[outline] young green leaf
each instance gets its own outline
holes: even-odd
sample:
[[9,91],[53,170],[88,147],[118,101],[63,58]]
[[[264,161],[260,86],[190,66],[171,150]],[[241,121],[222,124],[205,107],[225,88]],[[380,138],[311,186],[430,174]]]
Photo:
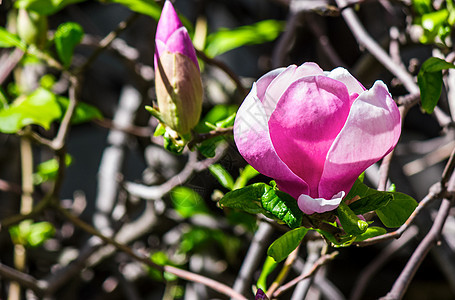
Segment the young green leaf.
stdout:
[[61,109],[57,102],[57,98],[55,94],[43,88],[39,88],[27,96],[16,99],[9,107],[0,111],[0,132],[7,133],[15,133],[27,125],[34,124],[41,126],[46,129],[49,129],[51,122],[60,118],[62,114]]
[[17,0],[14,4],[16,8],[22,8],[27,10],[36,12],[42,15],[50,15],[54,14],[68,5],[84,1],[85,0]]
[[297,202],[293,197],[286,193],[278,191],[271,188],[263,194],[261,198],[262,207],[267,211],[273,215],[275,219],[279,220],[287,224],[292,229],[297,227],[301,225],[303,216],[302,212],[299,208]]
[[263,183],[256,183],[245,187],[234,190],[225,194],[223,198],[219,202],[222,207],[227,207],[239,209],[252,214],[263,213],[267,213],[262,207],[261,198],[264,193],[271,187]]
[[250,180],[260,174],[257,170],[256,170],[250,165],[246,165],[244,169],[242,170],[241,171],[239,176],[236,180],[234,184],[233,189],[236,189],[244,187],[248,182]]
[[394,192],[388,192],[393,195],[393,199],[384,207],[377,209],[376,212],[382,223],[386,226],[390,228],[394,228],[403,225],[418,205],[415,199],[408,195],[402,193]]
[[196,214],[204,214],[208,212],[208,209],[205,204],[204,201],[198,193],[191,189],[187,187],[180,186],[175,188],[171,191],[171,200],[174,207],[179,214],[184,218],[188,218]]
[[275,261],[274,257],[268,256],[267,256],[263,265],[261,273],[257,281],[257,285],[258,289],[265,290],[266,292],[267,288],[267,278],[273,271],[279,263]]
[[109,0],[108,2],[120,4],[127,7],[131,10],[135,12],[147,15],[158,21],[161,14],[161,7],[155,2],[157,1],[149,0]]
[[[78,102],[71,120],[71,124],[79,124],[83,123],[88,122],[95,119],[103,119],[101,112],[95,107],[91,105],[84,102]],[[69,99],[65,97],[58,97],[58,103],[61,105],[63,114],[67,108],[69,103]]]
[[229,207],[239,209],[254,214],[261,213],[270,218],[286,223],[291,228],[295,228],[301,225],[303,214],[298,207],[297,202],[293,197],[283,192],[274,190],[272,187],[264,183],[256,183],[227,193],[220,201],[221,206]]
[[40,222],[34,223],[30,220],[25,220],[17,225],[10,227],[9,231],[11,238],[15,244],[20,244],[29,247],[37,247],[44,243],[48,239],[52,237],[55,233],[55,228],[51,223],[47,222]]
[[368,227],[366,231],[360,235],[357,236],[355,240],[355,242],[363,241],[364,240],[378,236],[379,236],[384,234],[388,232],[383,228],[381,227],[376,227],[372,226],[374,227]]
[[435,57],[431,57],[424,62],[418,74],[418,84],[420,89],[421,97],[422,109],[426,112],[430,114],[433,112],[439,100],[441,94],[443,81],[442,70],[451,68],[455,68],[455,65],[454,65],[443,60]]
[[268,249],[267,254],[272,257],[276,262],[280,262],[286,258],[292,251],[296,249],[299,244],[308,231],[310,229],[303,227],[299,227],[294,229],[287,232],[272,243]]
[[393,196],[390,192],[376,191],[350,204],[349,207],[356,215],[362,215],[368,212],[378,209],[387,205],[392,198],[393,200]]
[[57,53],[65,68],[68,68],[71,64],[72,59],[75,47],[81,42],[84,35],[84,31],[82,27],[77,23],[72,22],[68,22],[60,25],[57,29],[55,33],[55,44]]
[[217,179],[222,186],[230,190],[232,190],[234,185],[234,182],[232,177],[229,173],[224,167],[219,164],[214,164],[209,166],[209,170],[213,176]]
[[356,236],[361,234],[365,232],[368,227],[368,223],[360,219],[344,202],[341,202],[337,209],[337,214],[344,231],[350,235],[354,235]]
[[[33,181],[35,185],[37,185],[49,180],[53,180],[56,178],[59,167],[58,161],[56,159],[52,159],[41,163],[37,166],[37,172],[33,174]],[[72,161],[72,159],[71,155],[67,154],[66,153],[65,160],[65,165],[67,166],[71,165]]]
[[284,29],[284,23],[276,20],[265,20],[254,24],[231,29],[222,29],[212,34],[207,37],[207,44],[205,52],[208,56],[213,57],[242,46],[246,45],[259,44],[275,40]]
[[27,48],[26,44],[15,34],[13,34],[8,31],[4,28],[0,26],[0,48],[5,48],[16,47],[24,51],[25,52]]

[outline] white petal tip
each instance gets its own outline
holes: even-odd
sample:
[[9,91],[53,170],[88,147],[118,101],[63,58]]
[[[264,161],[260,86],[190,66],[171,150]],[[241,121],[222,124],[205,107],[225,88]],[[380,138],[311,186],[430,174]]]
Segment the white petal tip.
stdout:
[[303,194],[299,196],[298,201],[298,206],[304,213],[309,215],[315,213],[321,213],[336,209],[344,197],[346,192],[342,191],[332,197],[333,198],[329,200],[322,198],[318,198],[314,199],[308,195]]

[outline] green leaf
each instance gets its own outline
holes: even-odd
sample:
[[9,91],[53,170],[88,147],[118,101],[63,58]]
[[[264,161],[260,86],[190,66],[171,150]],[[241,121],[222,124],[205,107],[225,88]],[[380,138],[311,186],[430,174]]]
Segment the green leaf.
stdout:
[[174,188],[171,192],[171,200],[174,207],[179,214],[184,218],[188,218],[196,214],[205,214],[209,211],[204,202],[204,201],[198,193],[191,189],[187,187],[181,187],[183,186]]
[[[236,113],[238,106],[236,105],[215,105],[200,121],[194,130],[200,133],[204,133],[213,129],[205,124],[207,123],[214,124],[224,121],[232,115]],[[216,124],[215,127],[216,129]]]
[[257,170],[256,170],[250,165],[246,165],[244,169],[242,170],[241,171],[239,176],[236,180],[234,184],[233,189],[243,188],[248,182],[250,180],[260,174]]
[[275,261],[274,257],[268,256],[267,256],[265,261],[263,265],[261,273],[257,281],[257,287],[265,291],[267,290],[267,278],[273,271],[279,263]]
[[360,199],[350,204],[349,207],[356,215],[362,215],[368,212],[378,209],[387,205],[392,198],[393,200],[393,196],[390,192],[376,191],[367,196]]
[[223,198],[219,202],[222,207],[227,207],[239,209],[252,214],[263,213],[267,213],[262,207],[261,199],[262,195],[271,187],[263,183],[256,183],[240,189],[234,190],[225,194]]
[[158,21],[160,17],[162,8],[153,0],[111,0],[107,2],[110,3],[115,3],[120,4],[127,7],[131,10],[135,12],[147,15]]
[[298,207],[297,202],[293,197],[283,192],[274,190],[272,187],[264,183],[256,183],[246,187],[228,192],[220,201],[221,206],[234,208],[242,210],[252,214],[262,213],[266,216],[285,223],[291,228],[295,228],[301,225],[303,214]]
[[[71,120],[71,124],[79,124],[83,123],[88,122],[95,119],[103,119],[101,112],[95,107],[91,105],[84,102],[79,101],[77,104]],[[58,102],[61,106],[62,111],[62,115],[66,111],[69,104],[69,99],[65,97],[58,97]]]
[[57,102],[57,98],[55,94],[43,88],[39,88],[26,97],[21,97],[17,99],[7,108],[0,111],[0,132],[7,133],[15,133],[27,125],[34,124],[41,126],[46,129],[49,129],[52,122],[60,118],[62,114],[61,109]]
[[419,72],[417,77],[418,83],[420,89],[421,97],[422,109],[426,112],[430,114],[433,112],[439,100],[441,94],[443,82],[442,70],[451,68],[455,68],[455,65],[454,65],[443,60],[435,57],[431,57],[424,62]]
[[[54,180],[56,177],[58,173],[59,165],[57,160],[56,159],[52,159],[41,163],[37,166],[37,172],[33,174],[33,181],[35,185],[36,185],[40,184],[49,180]],[[72,162],[72,158],[70,154],[66,154],[65,158],[65,162],[66,166],[70,166]]]
[[392,192],[393,198],[386,206],[376,210],[376,212],[382,223],[387,227],[392,228],[399,227],[404,224],[409,217],[418,205],[415,199],[408,195],[401,193],[396,192]]
[[357,242],[361,241],[378,236],[379,236],[384,234],[388,232],[383,228],[381,227],[376,227],[372,226],[374,227],[369,227],[365,232],[360,235],[357,236],[355,240]]
[[272,243],[268,249],[267,254],[272,257],[276,262],[280,262],[286,258],[292,251],[296,249],[299,244],[308,231],[310,229],[303,227],[299,227],[294,229],[287,232]]
[[266,193],[262,195],[261,199],[262,205],[264,209],[272,214],[276,219],[281,221],[287,224],[291,228],[295,228],[301,225],[303,216],[302,212],[299,208],[297,202],[293,197],[288,194],[281,191],[277,191],[273,189],[269,189]]
[[234,113],[232,114],[226,118],[220,121],[216,122],[216,127],[221,128],[226,128],[234,125],[235,117],[236,117],[236,113]]
[[68,68],[71,64],[72,59],[75,47],[81,42],[84,35],[84,31],[82,27],[77,23],[72,22],[68,22],[60,25],[57,29],[54,36],[57,53],[59,57],[65,68]]
[[232,190],[234,185],[234,182],[232,176],[227,171],[224,167],[219,164],[214,164],[210,166],[209,165],[209,170],[213,176],[217,179],[222,186],[230,190]]
[[432,9],[432,5],[431,0],[412,0],[412,4],[415,10],[421,15],[431,12],[433,8]]
[[4,28],[0,26],[0,48],[5,48],[16,47],[24,51],[25,52],[27,48],[26,44],[15,34],[13,34],[8,31]]
[[344,202],[341,202],[337,209],[337,214],[344,231],[350,235],[354,235],[356,236],[361,234],[365,232],[368,227],[368,223],[360,219]]
[[45,241],[54,236],[55,232],[55,228],[51,223],[47,222],[41,222],[33,223],[32,220],[25,220],[17,225],[10,227],[9,232],[12,239],[15,244],[19,244],[23,245],[27,247],[37,247],[43,244]]
[[54,14],[68,5],[84,1],[85,0],[17,0],[14,4],[16,8],[21,8],[25,9],[29,11],[34,11],[42,15],[50,15]]
[[222,29],[212,34],[207,37],[207,44],[205,52],[208,56],[213,57],[242,46],[247,45],[259,44],[275,40],[284,29],[285,23],[277,20],[265,20],[254,24],[231,29]]

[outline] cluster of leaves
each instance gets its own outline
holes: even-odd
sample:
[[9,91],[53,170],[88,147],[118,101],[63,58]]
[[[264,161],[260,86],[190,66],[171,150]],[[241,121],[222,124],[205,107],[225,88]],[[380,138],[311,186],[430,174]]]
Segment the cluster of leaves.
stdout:
[[[357,180],[349,193],[337,209],[328,214],[314,214],[309,216],[302,213],[298,207],[296,201],[290,195],[278,190],[273,184],[257,183],[227,193],[220,201],[220,206],[239,209],[254,214],[260,213],[279,222],[287,225],[292,229],[278,239],[269,247],[268,254],[278,262],[287,257],[299,244],[304,237],[308,230],[316,230],[336,247],[348,246],[353,243],[386,233],[386,229],[369,225],[372,224],[358,217],[373,210],[385,226],[389,228],[399,227],[405,222],[417,206],[417,202],[410,196],[392,191],[383,192],[372,189],[363,183],[363,176]],[[302,218],[308,219],[312,226],[302,227]]]
[[445,7],[436,10],[434,9],[432,0],[413,0],[412,3],[417,15],[414,19],[414,24],[421,27],[423,29],[423,33],[420,38],[420,42],[427,44],[431,44],[437,42],[445,44],[446,38],[450,35],[452,26],[455,24],[455,9],[452,0],[445,1]]

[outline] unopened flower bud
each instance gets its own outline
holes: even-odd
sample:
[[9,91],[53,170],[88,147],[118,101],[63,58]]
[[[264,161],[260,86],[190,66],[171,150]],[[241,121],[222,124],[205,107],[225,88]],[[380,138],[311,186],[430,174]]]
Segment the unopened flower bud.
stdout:
[[158,104],[162,120],[171,128],[183,136],[187,134],[192,130],[199,121],[202,108],[202,97],[203,93],[200,72],[196,56],[195,50],[187,31],[180,21],[170,1],[166,1],[158,24],[156,36],[155,63],[155,82]]

